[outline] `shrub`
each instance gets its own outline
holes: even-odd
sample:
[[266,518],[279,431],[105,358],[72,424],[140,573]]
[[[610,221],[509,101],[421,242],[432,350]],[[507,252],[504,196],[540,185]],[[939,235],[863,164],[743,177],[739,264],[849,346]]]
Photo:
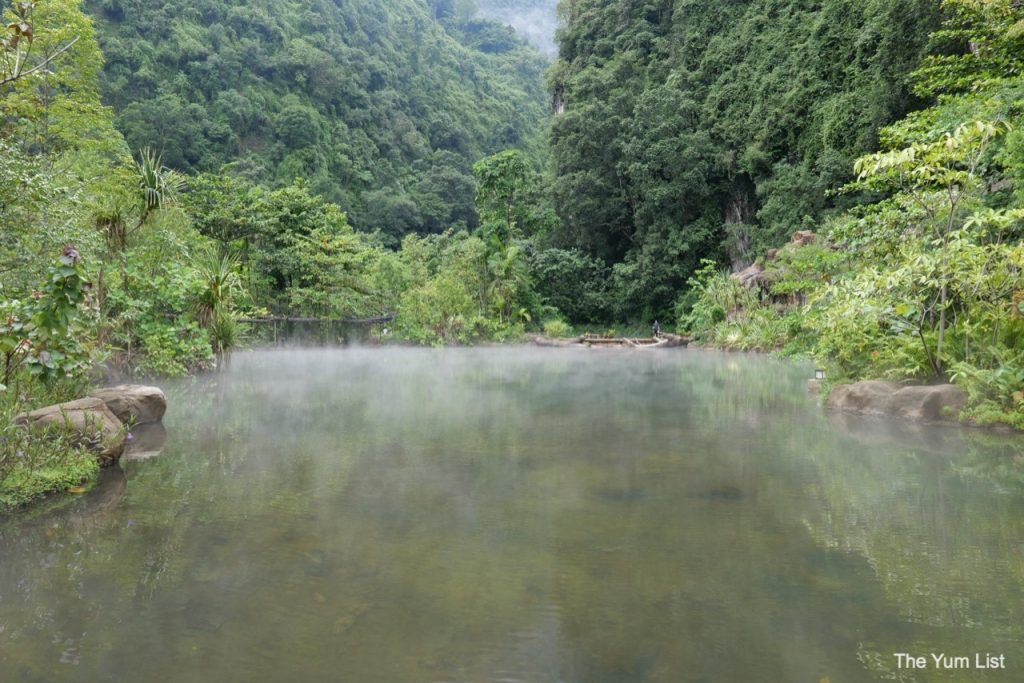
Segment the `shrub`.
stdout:
[[573,332],[573,328],[563,320],[557,319],[552,319],[544,322],[543,329],[545,336],[553,338],[563,338],[571,336]]
[[680,331],[692,334],[701,339],[707,338],[718,324],[724,321],[729,315],[742,310],[755,307],[758,303],[757,295],[744,287],[713,261],[704,259],[701,267],[689,281],[691,289],[677,302],[676,311]]

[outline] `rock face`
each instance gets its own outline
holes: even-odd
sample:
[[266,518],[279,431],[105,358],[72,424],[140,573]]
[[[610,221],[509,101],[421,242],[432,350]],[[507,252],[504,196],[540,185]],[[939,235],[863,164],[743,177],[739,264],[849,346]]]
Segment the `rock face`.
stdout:
[[829,396],[827,404],[829,409],[868,415],[874,415],[921,421],[940,421],[955,420],[966,404],[966,393],[954,385],[917,386],[901,387],[893,383],[880,381],[864,381],[849,385],[842,385],[835,388]]
[[65,431],[75,445],[83,445],[99,453],[102,466],[107,466],[117,461],[124,449],[125,435],[121,421],[107,407],[102,399],[91,397],[66,403],[50,406],[25,414],[18,415],[15,419],[15,423],[33,430],[44,431]]
[[138,385],[120,385],[101,389],[93,392],[89,396],[102,400],[110,411],[124,423],[134,425],[160,422],[166,410],[166,399],[164,393],[157,387]]
[[791,244],[799,246],[804,246],[815,243],[817,237],[815,232],[810,230],[801,230],[794,233],[791,238]]
[[733,274],[732,278],[736,280],[744,287],[748,289],[755,287],[761,283],[765,270],[761,265],[756,263],[741,271]]

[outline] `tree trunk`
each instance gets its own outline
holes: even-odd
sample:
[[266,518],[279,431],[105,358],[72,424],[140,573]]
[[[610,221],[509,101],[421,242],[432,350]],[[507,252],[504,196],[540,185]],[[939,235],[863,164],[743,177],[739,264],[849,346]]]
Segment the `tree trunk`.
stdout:
[[938,374],[941,374],[943,363],[942,357],[947,323],[946,317],[947,313],[946,309],[948,293],[948,286],[945,277],[945,273],[943,273],[943,281],[941,289],[940,302],[940,316],[938,336],[936,352],[936,361],[935,365]]

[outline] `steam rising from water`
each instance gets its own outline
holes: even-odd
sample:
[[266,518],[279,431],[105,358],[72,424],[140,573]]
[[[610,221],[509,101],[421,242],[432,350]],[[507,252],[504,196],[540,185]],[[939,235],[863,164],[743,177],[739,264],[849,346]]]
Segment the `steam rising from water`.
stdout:
[[987,438],[976,448],[955,430],[888,434],[885,422],[827,422],[804,389],[810,369],[766,358],[683,350],[583,350],[525,348],[288,350],[238,353],[225,373],[168,383],[167,446],[159,457],[130,462],[71,507],[0,527],[0,678],[21,681],[350,681],[367,682],[478,681],[594,683],[708,681],[879,680],[864,668],[912,645],[925,653],[975,641],[1013,661],[1024,661],[1023,495],[1019,484],[998,478],[1011,458]]

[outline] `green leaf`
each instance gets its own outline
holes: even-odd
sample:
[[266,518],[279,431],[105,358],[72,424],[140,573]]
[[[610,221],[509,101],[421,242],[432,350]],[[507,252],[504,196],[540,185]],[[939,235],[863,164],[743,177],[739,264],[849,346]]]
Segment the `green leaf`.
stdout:
[[906,303],[901,303],[896,306],[894,310],[897,315],[903,317],[907,317],[911,316],[916,312],[914,306]]

